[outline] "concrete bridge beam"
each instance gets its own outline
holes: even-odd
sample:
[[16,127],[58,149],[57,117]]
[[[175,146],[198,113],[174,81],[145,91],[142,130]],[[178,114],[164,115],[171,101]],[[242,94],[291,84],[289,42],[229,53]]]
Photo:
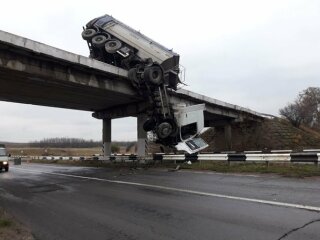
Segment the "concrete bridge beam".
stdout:
[[224,128],[225,138],[226,148],[229,152],[232,148],[232,128],[230,123],[229,123],[225,125]]
[[137,146],[137,156],[140,157],[145,157],[146,155],[146,146],[147,136],[147,132],[144,131],[143,126],[144,123],[147,118],[148,117],[144,114],[139,114],[137,118],[137,133],[138,137]]

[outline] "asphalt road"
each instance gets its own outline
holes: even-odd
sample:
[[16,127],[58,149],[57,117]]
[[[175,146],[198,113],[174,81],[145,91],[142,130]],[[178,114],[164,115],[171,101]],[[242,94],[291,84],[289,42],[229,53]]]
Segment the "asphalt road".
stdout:
[[295,240],[320,239],[320,178],[299,179],[287,178],[271,175],[247,175],[189,172],[184,171],[172,172],[157,169],[139,170],[120,169],[116,170],[39,164],[24,164],[20,166],[12,166],[8,173],[0,172],[0,204],[31,229],[37,239],[42,240],[62,239],[73,240],[89,239],[93,240],[150,239],[193,239],[200,240],[205,239],[226,240],[236,239],[251,240],[268,239],[272,240],[283,239]]

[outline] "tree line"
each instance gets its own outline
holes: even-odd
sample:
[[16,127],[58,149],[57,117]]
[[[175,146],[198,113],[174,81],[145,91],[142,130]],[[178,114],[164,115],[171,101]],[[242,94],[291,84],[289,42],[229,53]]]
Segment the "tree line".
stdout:
[[[37,141],[30,142],[28,143],[29,147],[48,148],[87,148],[102,147],[102,141],[87,140],[79,138],[72,138],[64,137],[58,138],[45,138],[41,140]],[[117,141],[111,144],[119,147],[122,146],[129,148],[133,146],[136,142],[124,141]]]

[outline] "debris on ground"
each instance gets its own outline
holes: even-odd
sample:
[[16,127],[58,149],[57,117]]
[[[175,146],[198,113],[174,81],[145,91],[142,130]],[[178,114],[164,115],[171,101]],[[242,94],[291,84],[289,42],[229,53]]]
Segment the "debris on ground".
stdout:
[[180,169],[180,165],[177,165],[175,169],[170,169],[167,171],[172,172],[179,171]]

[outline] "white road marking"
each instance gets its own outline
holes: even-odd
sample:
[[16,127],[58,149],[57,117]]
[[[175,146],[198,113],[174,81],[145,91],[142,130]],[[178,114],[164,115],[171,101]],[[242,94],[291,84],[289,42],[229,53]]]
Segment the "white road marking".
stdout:
[[314,211],[320,212],[320,207],[310,206],[306,205],[296,204],[281,202],[258,199],[241,197],[229,195],[218,194],[206,192],[177,188],[158,185],[148,184],[133,182],[124,181],[112,180],[90,177],[75,175],[60,173],[55,173],[51,172],[22,169],[14,168],[14,170],[33,173],[42,174],[47,174],[59,176],[69,177],[81,179],[92,180],[111,183],[121,184],[145,187],[178,192],[193,194],[203,196],[213,197],[220,198],[250,202],[270,205],[284,207]]
[[[178,172],[189,173],[201,174],[212,175],[223,175],[228,176],[245,177],[250,177],[259,178],[264,176],[261,175],[257,175],[249,174],[243,173],[245,174],[229,173],[212,172],[207,171],[203,171],[189,170],[181,170]],[[270,178],[270,175],[269,176]]]

